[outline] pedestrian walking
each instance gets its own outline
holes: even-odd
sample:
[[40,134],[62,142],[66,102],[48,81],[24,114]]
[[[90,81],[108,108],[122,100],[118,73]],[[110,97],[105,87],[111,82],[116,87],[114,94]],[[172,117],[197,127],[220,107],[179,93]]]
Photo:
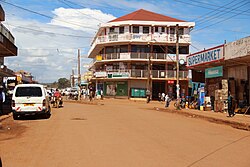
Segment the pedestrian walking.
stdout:
[[165,107],[168,107],[171,100],[169,96],[167,95],[169,94],[166,94],[165,99]]
[[165,99],[165,93],[164,92],[160,95],[162,95],[161,98],[162,101],[166,100]]
[[101,96],[101,100],[103,100],[103,92],[102,88],[100,92]]
[[3,113],[3,104],[5,101],[5,94],[3,90],[3,86],[0,86],[0,115],[4,114]]
[[228,102],[228,111],[229,117],[233,117],[235,115],[233,107],[233,97],[229,91]]
[[158,93],[158,101],[161,102],[161,93]]

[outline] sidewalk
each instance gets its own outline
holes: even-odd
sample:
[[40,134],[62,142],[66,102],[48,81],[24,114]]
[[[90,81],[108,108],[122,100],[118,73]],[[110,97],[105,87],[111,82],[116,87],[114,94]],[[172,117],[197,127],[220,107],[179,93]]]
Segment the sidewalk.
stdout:
[[154,109],[158,111],[173,113],[178,114],[185,116],[190,117],[201,119],[211,122],[228,125],[233,127],[234,128],[250,131],[250,115],[238,114],[237,114],[233,117],[228,117],[228,115],[227,113],[208,111],[203,111],[192,109],[186,109],[176,110],[176,109],[173,105],[173,103],[172,102],[168,108],[163,107],[165,106],[165,103],[162,103],[153,101],[154,105],[155,105]]
[[0,115],[0,122],[1,122],[6,119],[12,116],[12,111],[11,113],[4,115]]
[[[165,108],[165,102],[151,101],[150,103],[146,103],[146,101],[137,100],[133,99],[134,100],[122,99],[107,99],[103,100],[94,100],[90,102],[91,101],[83,100],[84,101],[67,100],[63,101],[66,103],[76,103],[92,105],[104,105],[108,103],[112,103],[115,101],[119,103],[119,101],[123,103],[129,103],[132,101],[137,102],[135,103],[145,104],[149,109],[153,109],[157,111],[178,114],[189,117],[198,119],[202,119],[211,122],[219,124],[222,124],[230,126],[234,128],[250,131],[250,115],[237,114],[233,117],[228,117],[227,113],[216,112],[210,111],[203,111],[191,109],[185,109],[177,110],[173,105],[173,101],[168,108]],[[12,113],[9,114],[0,116],[0,122],[9,117],[12,116]]]

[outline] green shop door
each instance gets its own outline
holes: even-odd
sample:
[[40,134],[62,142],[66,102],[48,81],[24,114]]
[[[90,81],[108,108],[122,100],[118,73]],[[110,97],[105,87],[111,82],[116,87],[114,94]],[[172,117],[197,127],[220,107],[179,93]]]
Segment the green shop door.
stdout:
[[125,82],[117,82],[117,91],[116,95],[119,96],[128,96],[128,86],[127,82],[123,81]]

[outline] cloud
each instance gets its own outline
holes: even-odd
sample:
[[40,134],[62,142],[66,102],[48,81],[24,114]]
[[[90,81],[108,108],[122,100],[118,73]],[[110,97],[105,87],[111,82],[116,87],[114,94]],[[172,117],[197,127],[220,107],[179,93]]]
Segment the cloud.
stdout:
[[[32,73],[39,82],[52,82],[56,81],[61,77],[69,78],[73,68],[75,69],[77,65],[77,49],[80,48],[82,57],[86,57],[88,51],[95,32],[98,28],[99,21],[93,17],[106,21],[115,18],[114,16],[103,13],[99,10],[83,9],[70,9],[58,8],[53,11],[55,14],[54,18],[48,23],[44,23],[37,20],[30,20],[13,15],[6,17],[5,25],[11,32],[15,38],[15,44],[18,48],[18,56],[10,57],[5,57],[5,64],[11,69],[16,70],[25,70]],[[81,60],[81,71],[84,72],[83,64],[88,64],[92,60],[83,58]],[[63,22],[58,20],[67,20],[67,22]],[[82,25],[82,26],[76,26],[75,23]],[[93,27],[89,29],[83,26]],[[93,16],[89,17],[87,15]]]
[[[54,10],[53,13],[55,14],[54,19],[52,19],[50,24],[65,27],[71,28],[75,30],[79,30],[92,32],[97,31],[99,27],[98,27],[100,23],[104,23],[109,21],[113,19],[115,19],[115,17],[109,14],[102,13],[100,10],[93,10],[88,8],[82,9],[66,9],[61,7]],[[65,21],[66,20],[67,20],[69,21]]]

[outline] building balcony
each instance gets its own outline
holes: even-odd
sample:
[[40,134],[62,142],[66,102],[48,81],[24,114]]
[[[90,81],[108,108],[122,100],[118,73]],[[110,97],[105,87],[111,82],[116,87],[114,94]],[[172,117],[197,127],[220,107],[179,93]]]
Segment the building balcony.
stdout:
[[14,37],[13,36],[10,32],[4,25],[0,23],[0,52],[1,50],[0,55],[1,57],[10,56],[16,56],[17,54],[17,48],[14,43],[15,41]]
[[[98,51],[99,52],[100,46],[115,43],[119,43],[123,44],[130,43],[160,43],[158,44],[165,43],[176,43],[176,34],[168,34],[164,33],[154,34],[141,34],[127,33],[123,34],[113,33],[112,34],[100,36],[96,37],[96,38],[93,42],[89,52],[88,54],[90,58],[91,57],[96,54],[97,54],[96,51]],[[179,43],[190,44],[191,42],[191,37],[189,34],[185,34],[183,35],[179,35]]]
[[5,19],[5,13],[1,5],[0,6],[0,21],[4,21]]
[[[142,79],[147,79],[148,77],[148,70],[130,69],[125,69],[127,70],[122,70],[104,71],[100,71],[94,72],[94,76],[95,78],[106,79],[135,79],[133,78]],[[174,70],[151,70],[151,78],[154,79],[176,79],[176,71]],[[179,78],[185,80],[183,79],[188,79],[188,71],[179,71]]]
[[[155,62],[160,61],[176,62],[176,55],[174,54],[156,53],[140,53],[132,52],[130,53],[112,53],[99,55],[92,61],[91,66],[92,66],[96,63],[116,61],[149,61],[149,56],[151,56],[151,61]],[[183,59],[185,62],[187,54],[180,54],[179,57],[179,59]]]

